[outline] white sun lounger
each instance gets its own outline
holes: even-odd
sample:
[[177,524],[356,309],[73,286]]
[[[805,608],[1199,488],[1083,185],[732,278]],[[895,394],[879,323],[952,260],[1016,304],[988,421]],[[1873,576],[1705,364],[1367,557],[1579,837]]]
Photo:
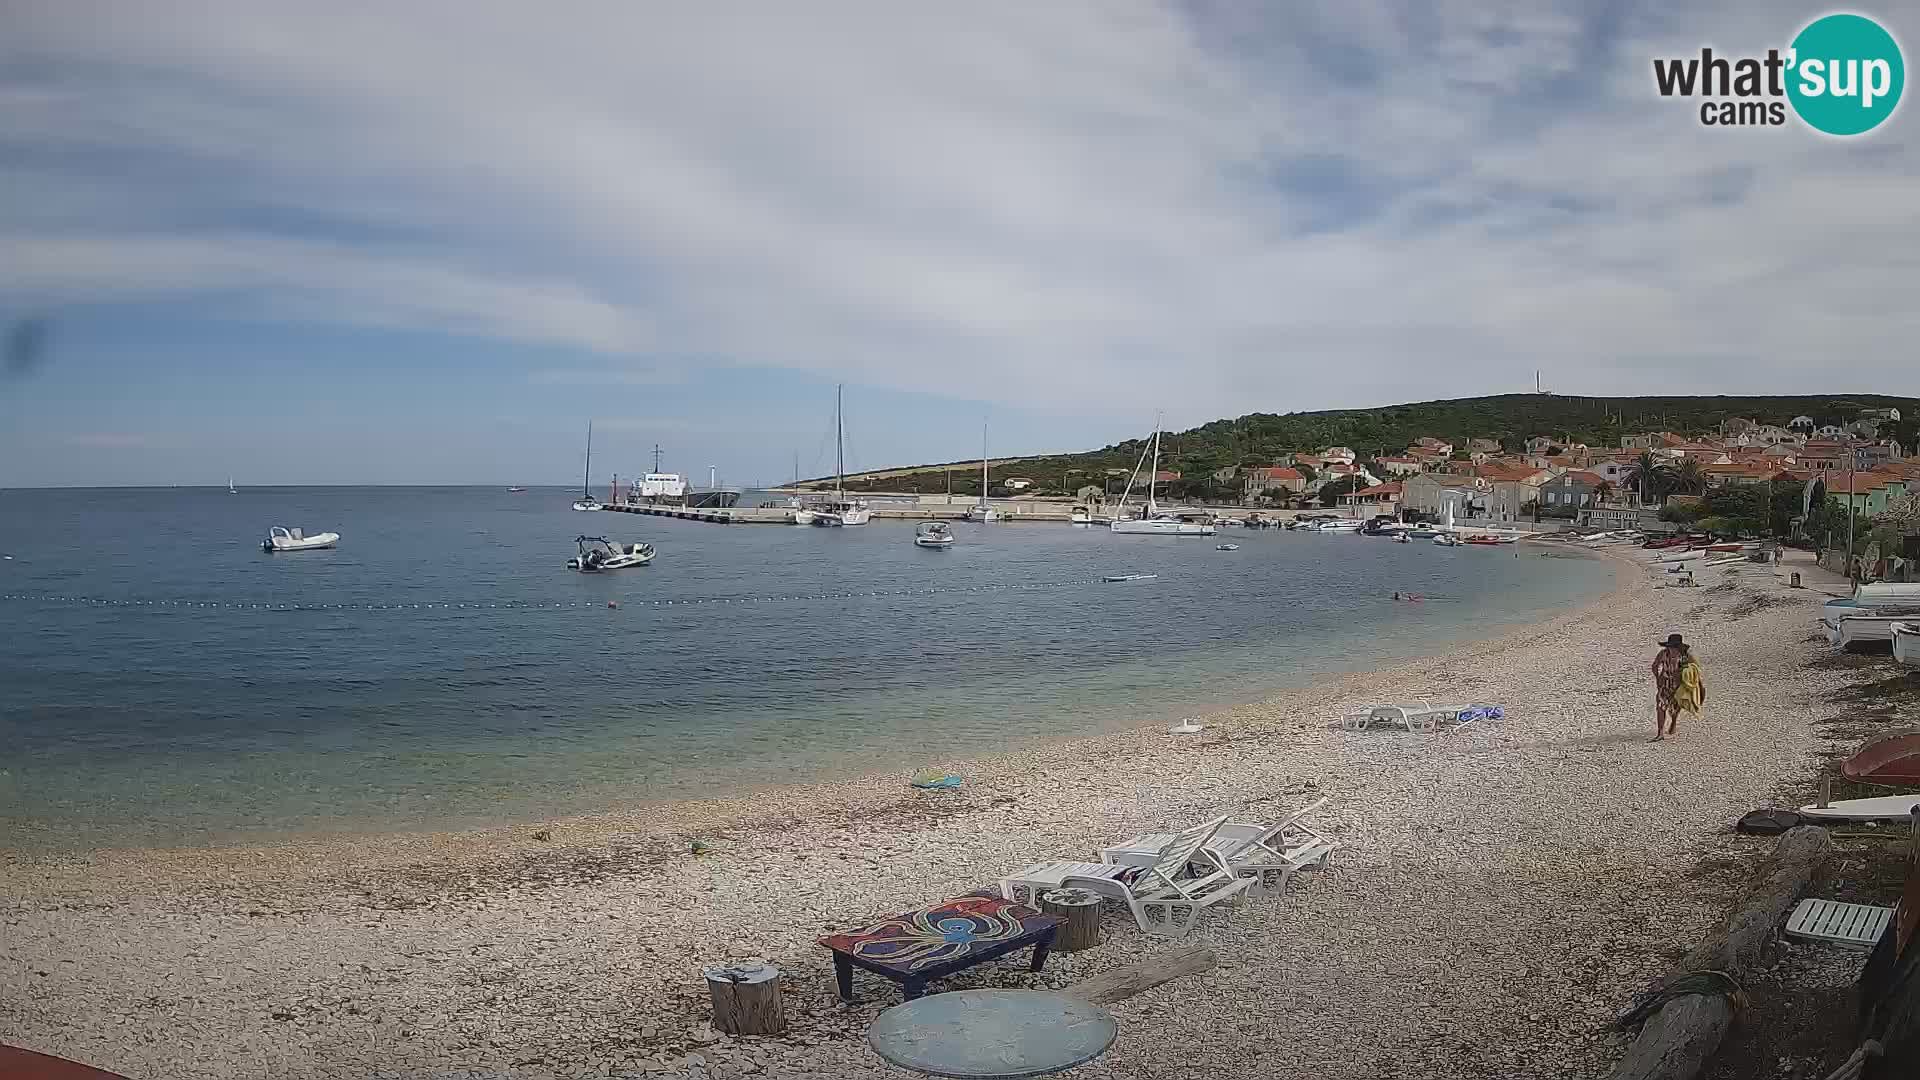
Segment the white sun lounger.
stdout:
[[1473,707],[1469,705],[1437,705],[1424,700],[1412,703],[1378,704],[1355,711],[1344,712],[1341,718],[1341,726],[1348,731],[1363,731],[1377,723],[1399,725],[1411,732],[1431,733],[1438,730],[1442,723],[1457,720],[1461,713]]
[[1787,937],[1830,944],[1856,951],[1871,951],[1886,931],[1895,910],[1887,907],[1846,903],[1817,899],[1807,899],[1800,902],[1789,917],[1785,932]]
[[1056,888],[1085,888],[1105,898],[1125,904],[1141,930],[1156,936],[1179,939],[1192,930],[1206,909],[1235,897],[1254,883],[1218,866],[1198,876],[1187,876],[1186,869],[1226,820],[1224,815],[1173,835],[1171,841],[1144,865],[1058,860],[1035,863],[1001,880],[1001,893],[1007,900],[1034,902],[1040,893]]
[[[1313,827],[1306,819],[1329,802],[1325,796],[1272,824],[1225,821],[1199,851],[1215,868],[1228,870],[1253,882],[1252,891],[1258,893],[1272,889],[1283,896],[1293,874],[1312,866],[1327,866],[1337,843]],[[1149,832],[1100,851],[1106,863],[1142,865],[1146,860],[1155,860],[1175,834]]]

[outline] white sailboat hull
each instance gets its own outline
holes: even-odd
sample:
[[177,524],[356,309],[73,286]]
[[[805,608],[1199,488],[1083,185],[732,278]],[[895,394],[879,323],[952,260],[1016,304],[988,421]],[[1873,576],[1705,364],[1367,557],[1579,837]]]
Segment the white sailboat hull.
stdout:
[[1108,526],[1113,533],[1140,535],[1204,536],[1214,535],[1216,530],[1213,525],[1163,518],[1117,520]]
[[572,510],[585,512],[596,511],[602,508],[597,501],[589,499],[576,500],[572,505]]

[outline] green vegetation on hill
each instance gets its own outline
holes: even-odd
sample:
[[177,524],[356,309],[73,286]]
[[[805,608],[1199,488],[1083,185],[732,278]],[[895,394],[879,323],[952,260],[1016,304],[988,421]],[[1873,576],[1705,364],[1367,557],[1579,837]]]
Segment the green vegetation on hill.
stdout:
[[[1549,394],[1511,394],[1380,407],[1280,414],[1254,413],[1163,436],[1161,468],[1183,474],[1170,495],[1199,487],[1218,469],[1268,464],[1288,453],[1317,451],[1334,444],[1352,448],[1362,459],[1399,454],[1419,437],[1430,436],[1464,447],[1470,438],[1497,439],[1511,452],[1536,435],[1598,447],[1618,447],[1622,435],[1664,430],[1685,436],[1715,434],[1723,422],[1738,417],[1783,426],[1796,416],[1811,416],[1817,424],[1849,424],[1866,408],[1899,408],[1904,419],[1886,430],[1911,447],[1920,428],[1920,400],[1882,395],[1577,397]],[[1103,486],[1110,470],[1121,470],[1114,482],[1116,492],[1139,460],[1147,441],[1135,439],[1082,453],[1024,458],[994,463],[990,477],[997,490],[1008,477],[1029,477],[1043,493],[1070,494],[1084,486]],[[955,493],[977,494],[979,473],[958,465],[899,470],[849,483],[850,489],[945,492],[950,468]]]

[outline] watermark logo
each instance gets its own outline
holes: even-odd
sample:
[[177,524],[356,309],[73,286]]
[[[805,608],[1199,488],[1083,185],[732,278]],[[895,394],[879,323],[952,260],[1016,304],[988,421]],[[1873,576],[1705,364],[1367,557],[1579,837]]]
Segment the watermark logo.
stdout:
[[1904,62],[1898,43],[1880,23],[1859,14],[1841,13],[1822,16],[1801,29],[1786,50],[1769,49],[1764,57],[1724,57],[1704,47],[1698,57],[1654,59],[1655,86],[1662,97],[1700,98],[1699,122],[1707,126],[1778,126],[1786,124],[1788,109],[1809,127],[1832,136],[1854,136],[1873,130],[1895,112],[1904,88]]

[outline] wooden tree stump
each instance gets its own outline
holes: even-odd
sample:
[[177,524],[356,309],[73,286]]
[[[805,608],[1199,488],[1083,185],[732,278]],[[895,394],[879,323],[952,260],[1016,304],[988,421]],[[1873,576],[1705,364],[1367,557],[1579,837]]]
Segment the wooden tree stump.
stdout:
[[713,1009],[713,1027],[730,1034],[772,1035],[784,1033],[787,1029],[778,968],[761,962],[748,962],[740,965],[704,968]]
[[1102,897],[1090,890],[1079,887],[1050,890],[1039,897],[1039,906],[1043,913],[1064,919],[1054,938],[1052,949],[1061,952],[1074,952],[1099,945],[1101,941],[1100,923]]

